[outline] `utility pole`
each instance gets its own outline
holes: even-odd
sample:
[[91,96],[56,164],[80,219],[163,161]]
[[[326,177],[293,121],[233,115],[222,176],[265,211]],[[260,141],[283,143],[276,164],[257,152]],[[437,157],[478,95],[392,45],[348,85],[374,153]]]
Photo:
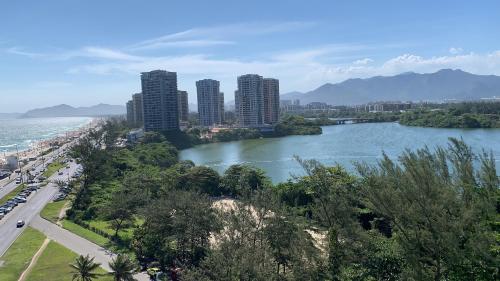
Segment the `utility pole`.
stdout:
[[25,182],[24,181],[23,175],[22,174],[22,170],[21,168],[19,155],[18,144],[16,144],[16,148],[17,160],[18,168],[20,172],[21,183]]

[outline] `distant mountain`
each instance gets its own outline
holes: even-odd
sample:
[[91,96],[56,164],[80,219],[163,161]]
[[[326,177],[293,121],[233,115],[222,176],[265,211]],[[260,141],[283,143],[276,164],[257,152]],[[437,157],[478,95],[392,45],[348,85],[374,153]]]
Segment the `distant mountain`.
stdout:
[[101,116],[118,115],[122,115],[126,113],[126,107],[119,105],[99,104],[94,106],[86,107],[78,107],[76,108],[65,104],[61,104],[56,106],[36,109],[31,110],[21,115],[20,118],[28,118],[51,117],[92,117]]
[[295,92],[282,95],[280,99],[300,99],[302,104],[306,104],[312,102],[324,102],[334,105],[340,105],[363,104],[368,102],[381,101],[441,101],[445,99],[453,99],[466,100],[477,99],[485,97],[500,96],[500,76],[490,75],[477,75],[465,72],[461,70],[443,69],[434,73],[422,74],[411,72],[404,73],[393,76],[380,76],[364,79],[349,79],[340,83],[334,84],[327,83],[312,91],[305,93]]

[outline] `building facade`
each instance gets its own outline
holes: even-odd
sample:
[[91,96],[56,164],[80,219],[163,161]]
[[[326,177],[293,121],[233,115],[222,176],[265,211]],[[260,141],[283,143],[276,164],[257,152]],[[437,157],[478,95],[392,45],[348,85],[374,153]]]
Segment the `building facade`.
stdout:
[[248,74],[237,77],[238,90],[235,93],[235,102],[236,110],[240,126],[245,127],[257,127],[264,124],[264,107],[263,84],[263,77],[255,74]]
[[223,124],[225,121],[225,111],[224,98],[224,94],[225,93],[221,92],[219,94],[219,108],[220,120],[220,124]]
[[168,72],[164,70],[153,70],[155,71],[141,73],[141,82],[143,98],[143,119],[145,131],[152,131],[175,130],[179,130],[179,112],[178,101],[177,78],[176,72]]
[[263,78],[263,86],[264,108],[264,124],[276,124],[279,120],[280,107],[279,86],[279,80],[271,78]]
[[134,119],[134,113],[133,100],[128,100],[126,104],[126,119],[128,124],[132,126],[133,126],[135,122]]
[[140,127],[144,126],[143,125],[143,102],[142,93],[137,93],[132,96],[133,105],[134,117],[134,122],[135,126]]
[[220,88],[220,82],[216,80],[208,79],[196,81],[197,93],[198,110],[200,125],[202,126],[206,126],[208,127],[221,124],[222,122],[221,116],[220,101],[221,97]]
[[180,91],[179,89],[178,93],[178,97],[179,115],[179,120],[183,122],[187,122],[188,120],[189,111],[188,104],[188,95],[187,91]]

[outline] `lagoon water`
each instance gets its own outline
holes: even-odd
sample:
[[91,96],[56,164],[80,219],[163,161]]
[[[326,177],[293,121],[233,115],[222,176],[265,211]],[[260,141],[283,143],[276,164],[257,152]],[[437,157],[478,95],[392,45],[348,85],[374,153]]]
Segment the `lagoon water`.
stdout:
[[90,123],[93,118],[83,117],[61,117],[57,118],[40,118],[18,119],[0,119],[0,152],[8,152],[16,150],[16,143],[19,150],[24,150],[30,148],[30,145],[38,141],[50,139],[62,135],[66,132],[76,130]]
[[391,158],[395,158],[407,148],[416,149],[427,146],[431,148],[448,145],[448,137],[463,138],[477,153],[484,149],[492,152],[500,165],[500,129],[446,129],[411,127],[403,126],[397,123],[368,123],[366,124],[353,124],[323,127],[323,134],[311,136],[291,136],[280,138],[249,140],[201,145],[180,152],[180,158],[184,160],[192,160],[198,165],[205,165],[213,168],[221,173],[232,164],[245,163],[262,168],[272,178],[273,182],[284,182],[292,175],[302,175],[302,169],[294,159],[294,154],[304,159],[315,159],[327,165],[338,163],[351,170],[354,168],[353,163],[363,161],[374,165],[381,157],[384,150]]

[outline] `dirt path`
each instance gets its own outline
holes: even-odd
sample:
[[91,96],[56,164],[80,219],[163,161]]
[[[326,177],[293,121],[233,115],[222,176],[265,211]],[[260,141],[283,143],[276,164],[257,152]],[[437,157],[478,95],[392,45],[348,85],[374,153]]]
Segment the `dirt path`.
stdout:
[[23,272],[19,278],[18,281],[24,281],[27,277],[32,269],[36,264],[39,258],[47,246],[50,241],[50,239],[46,238],[43,243],[39,249],[35,254],[31,260],[29,265],[28,266]]
[[61,209],[58,215],[58,219],[56,223],[57,225],[62,227],[61,220],[63,220],[66,214],[66,212],[70,207],[70,201],[68,200]]

